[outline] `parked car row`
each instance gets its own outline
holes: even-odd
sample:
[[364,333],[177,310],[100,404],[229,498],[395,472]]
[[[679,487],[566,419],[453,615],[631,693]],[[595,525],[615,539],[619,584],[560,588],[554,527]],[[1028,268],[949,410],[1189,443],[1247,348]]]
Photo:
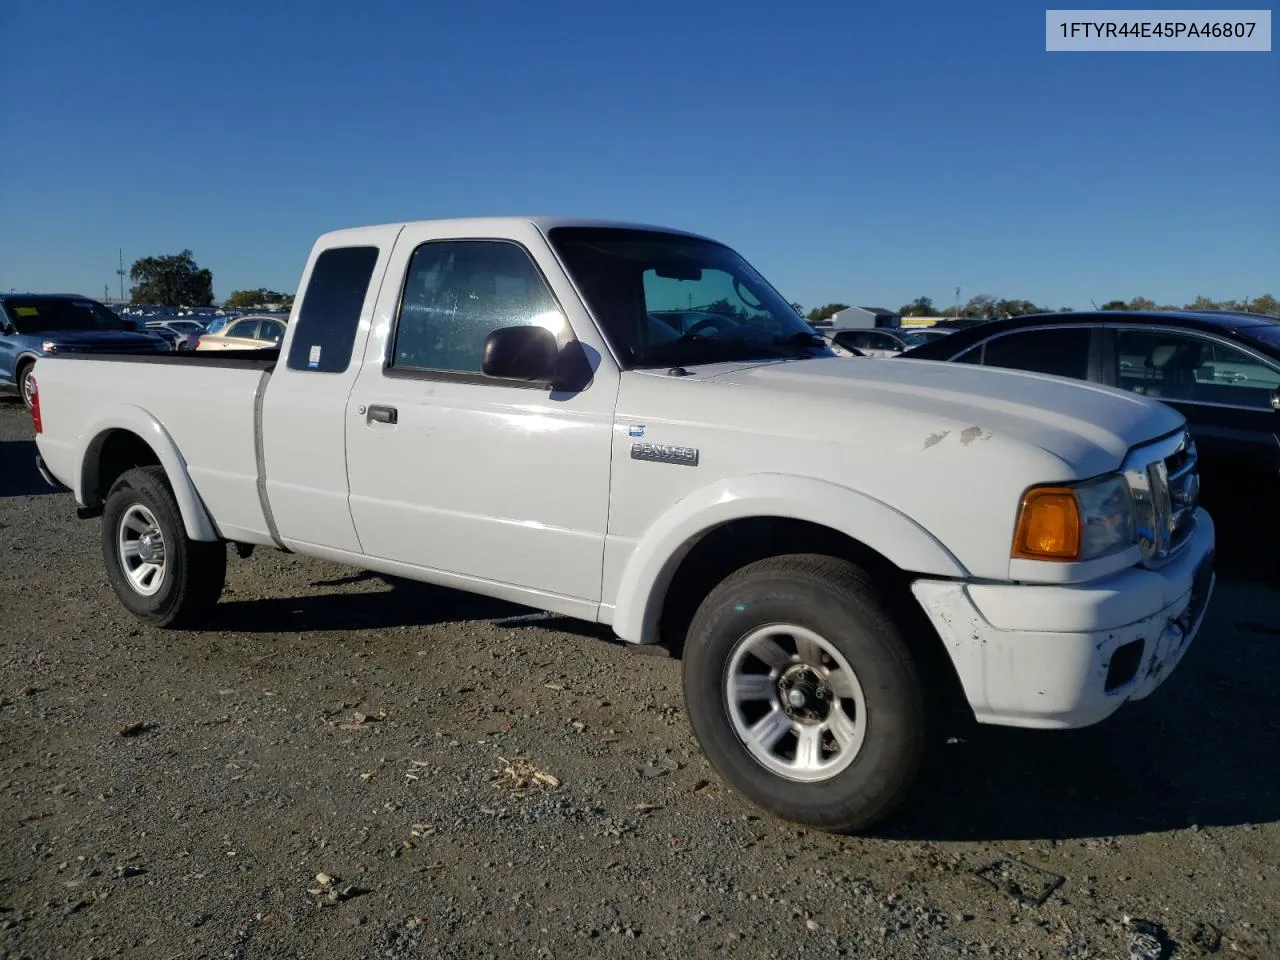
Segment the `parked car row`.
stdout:
[[277,317],[258,315],[251,315],[232,319],[200,335],[195,341],[194,349],[204,351],[217,350],[268,349],[279,347],[286,329],[286,321]]
[[822,333],[833,345],[855,356],[891,357],[899,355],[912,348],[947,336],[951,331],[926,328],[908,329],[869,328],[871,329],[858,329],[827,330]]
[[180,320],[147,321],[143,329],[156,333],[165,339],[173,350],[185,350],[194,349],[195,344],[199,337],[205,330],[204,324],[194,320]]
[[1280,513],[1280,342],[1280,319],[1236,312],[1115,312],[1031,314],[973,326],[903,352],[902,358],[987,366],[1061,376],[1116,388],[1170,405],[1185,417],[1200,454],[1205,482],[1223,494],[1261,495]]
[[0,293],[0,392],[17,393],[30,409],[33,385],[32,372],[39,358],[68,353],[112,353],[153,354],[171,349],[169,342],[155,331],[138,331],[135,322],[120,317],[97,301],[78,296]]
[[144,353],[224,350],[269,349],[280,346],[288,316],[270,315],[218,317],[207,327],[201,319],[183,318],[145,321],[117,314],[98,301],[74,295],[0,293],[0,393],[18,394],[30,409],[31,397],[29,377],[38,359],[56,354],[79,353]]
[[[1213,390],[1242,389],[1262,351],[1217,334],[1209,339],[1238,352],[1207,363],[1085,326],[1087,373],[1110,362],[1144,390],[1127,394],[1057,376],[995,369],[1002,338],[984,329],[973,362],[842,359],[743,258],[726,246],[685,232],[591,221],[494,218],[390,224],[322,235],[307,258],[294,317],[281,330],[244,317],[204,340],[277,337],[279,351],[169,352],[161,359],[54,352],[36,360],[31,390],[41,473],[71,488],[83,518],[100,514],[106,576],[123,606],[142,621],[164,626],[201,623],[223,592],[228,545],[282,549],[504,599],[607,625],[625,642],[680,645],[686,708],[695,735],[722,778],[766,809],[817,828],[864,828],[900,805],[952,707],[981,723],[1048,729],[1094,725],[1166,681],[1200,630],[1214,585],[1215,523],[1198,504],[1199,460],[1181,412],[1161,401],[1190,378]],[[960,360],[961,330],[932,345]]]

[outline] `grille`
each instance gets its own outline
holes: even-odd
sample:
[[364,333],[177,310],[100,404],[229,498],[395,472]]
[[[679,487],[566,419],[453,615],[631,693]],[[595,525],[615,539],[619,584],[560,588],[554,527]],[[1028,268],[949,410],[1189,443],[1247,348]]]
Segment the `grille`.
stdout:
[[1180,551],[1187,543],[1194,529],[1200,489],[1197,451],[1191,435],[1185,431],[1133,452],[1124,470],[1134,499],[1140,544],[1145,562],[1150,566],[1159,566]]

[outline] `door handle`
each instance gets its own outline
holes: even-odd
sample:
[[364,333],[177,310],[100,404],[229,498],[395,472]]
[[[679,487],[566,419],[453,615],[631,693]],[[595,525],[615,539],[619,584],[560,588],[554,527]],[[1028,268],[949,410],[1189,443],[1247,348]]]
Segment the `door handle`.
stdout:
[[368,423],[379,422],[377,423],[398,424],[398,411],[395,407],[383,405],[370,405],[367,410],[366,421]]

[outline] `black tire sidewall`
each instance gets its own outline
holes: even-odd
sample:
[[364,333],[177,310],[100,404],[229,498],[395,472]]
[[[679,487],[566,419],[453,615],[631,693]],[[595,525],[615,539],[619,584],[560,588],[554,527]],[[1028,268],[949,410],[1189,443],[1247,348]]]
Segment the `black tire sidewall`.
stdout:
[[33,406],[26,388],[26,380],[34,365],[34,361],[28,361],[19,365],[16,371],[16,376],[19,395],[24,405],[28,411],[32,410]]
[[[731,578],[709,596],[692,623],[684,656],[685,700],[692,727],[713,765],[731,785],[759,805],[789,819],[828,829],[855,829],[869,824],[898,802],[915,777],[924,748],[926,719],[922,685],[909,653],[892,622],[883,612],[812,577],[786,575],[775,570],[766,576]],[[742,637],[769,623],[787,623],[812,629],[841,651],[855,671],[867,704],[867,733],[858,755],[849,767],[828,780],[812,783],[788,780],[770,771],[753,758],[734,730],[725,699],[723,680],[734,647]]]
[[[186,590],[186,581],[191,561],[190,545],[176,501],[166,485],[147,469],[134,469],[123,474],[109,493],[104,507],[102,527],[102,546],[108,580],[122,603],[137,617],[161,625],[171,622],[180,612]],[[133,589],[123,571],[118,552],[118,532],[121,519],[128,509],[135,504],[145,506],[155,517],[164,540],[166,569],[164,583],[153,596],[143,596]]]

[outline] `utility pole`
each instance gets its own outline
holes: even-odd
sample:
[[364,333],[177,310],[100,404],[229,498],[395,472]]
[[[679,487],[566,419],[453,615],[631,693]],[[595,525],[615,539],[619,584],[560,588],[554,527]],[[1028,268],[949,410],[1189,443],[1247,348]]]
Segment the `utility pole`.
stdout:
[[123,261],[122,248],[118,248],[119,266],[116,272],[119,278],[120,300],[124,301],[123,285],[125,274],[123,267]]
[[961,312],[961,287],[956,285],[955,290],[956,305],[955,316],[959,317]]

